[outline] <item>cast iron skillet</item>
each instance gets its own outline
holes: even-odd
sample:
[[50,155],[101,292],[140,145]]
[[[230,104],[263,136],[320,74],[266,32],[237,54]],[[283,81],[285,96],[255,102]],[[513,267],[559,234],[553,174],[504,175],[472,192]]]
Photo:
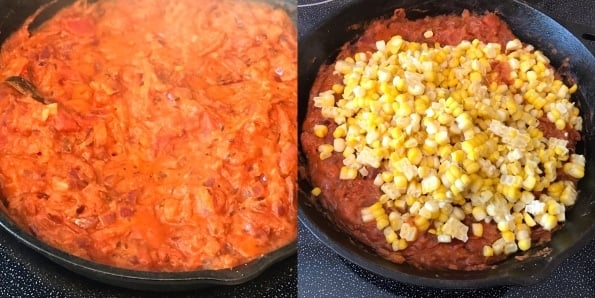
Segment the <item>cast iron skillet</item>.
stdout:
[[[396,264],[383,259],[369,249],[349,238],[345,233],[338,231],[319,208],[310,194],[311,186],[304,175],[300,175],[299,219],[320,241],[348,260],[383,277],[417,285],[444,288],[474,288],[501,285],[531,285],[546,277],[567,256],[588,243],[595,235],[595,163],[592,156],[595,149],[594,123],[595,101],[595,58],[583,44],[563,27],[547,16],[524,3],[516,0],[501,1],[485,0],[420,0],[361,0],[355,1],[310,32],[306,32],[299,41],[299,122],[303,122],[307,108],[309,92],[319,68],[323,64],[332,63],[342,45],[355,39],[363,31],[362,26],[352,26],[356,24],[364,24],[374,19],[390,16],[395,8],[405,8],[409,18],[418,18],[429,15],[460,14],[465,8],[478,13],[493,11],[506,21],[516,36],[542,50],[551,60],[554,66],[559,67],[565,58],[570,57],[568,72],[579,86],[579,91],[573,97],[580,109],[584,119],[583,130],[583,141],[577,145],[577,151],[586,155],[586,176],[578,183],[579,193],[577,203],[567,214],[567,220],[562,229],[555,233],[551,242],[545,247],[531,249],[527,255],[534,255],[539,252],[550,251],[543,257],[530,257],[522,262],[510,259],[493,269],[477,272],[421,270],[405,264]],[[304,156],[300,152],[300,173],[305,173]]]
[[[248,281],[258,276],[272,265],[295,254],[297,250],[297,242],[295,241],[277,250],[267,254],[251,262],[230,269],[218,270],[205,270],[186,272],[153,272],[129,270],[100,264],[68,254],[49,245],[39,240],[23,230],[0,210],[0,225],[17,239],[39,253],[47,257],[61,266],[94,280],[116,286],[142,290],[161,291],[179,291],[217,285],[237,285]],[[60,0],[56,1],[46,0],[0,0],[0,44],[23,24],[26,19],[41,7],[48,4],[29,26],[29,31],[33,31],[62,8],[72,4],[76,0]],[[285,9],[295,22],[297,5],[296,0],[255,0],[269,3],[274,6]],[[87,0],[92,3],[98,0]]]

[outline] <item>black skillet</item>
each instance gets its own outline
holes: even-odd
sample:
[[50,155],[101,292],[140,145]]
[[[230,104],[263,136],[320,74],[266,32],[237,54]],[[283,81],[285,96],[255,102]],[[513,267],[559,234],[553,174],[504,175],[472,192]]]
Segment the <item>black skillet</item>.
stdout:
[[[372,20],[390,16],[395,8],[405,8],[409,18],[415,19],[429,15],[460,14],[464,8],[479,13],[487,11],[496,12],[510,27],[517,37],[543,51],[551,60],[554,67],[559,67],[565,58],[569,58],[569,67],[562,71],[569,75],[565,79],[575,81],[579,86],[579,91],[573,97],[581,110],[584,120],[583,141],[577,145],[577,150],[585,154],[587,161],[585,177],[578,184],[579,196],[575,206],[567,214],[567,221],[561,230],[555,233],[551,242],[545,247],[531,249],[527,255],[534,255],[540,252],[547,252],[545,256],[529,257],[523,261],[509,259],[493,269],[477,272],[421,270],[405,264],[399,265],[383,259],[364,246],[349,238],[344,232],[338,231],[319,208],[309,193],[311,186],[302,174],[300,181],[299,219],[319,240],[346,259],[380,276],[416,285],[443,288],[475,288],[502,285],[531,285],[544,278],[570,254],[584,246],[595,237],[595,164],[593,153],[595,149],[594,123],[595,101],[595,57],[580,41],[563,27],[547,16],[523,2],[514,0],[501,1],[485,0],[403,0],[399,1],[381,0],[358,0],[349,4],[320,25],[307,32],[300,32],[298,64],[299,70],[299,122],[304,120],[309,92],[319,68],[323,64],[332,63],[342,45],[357,38],[365,26],[353,26],[367,23]],[[304,157],[300,154],[300,167],[305,167]]]
[[[272,265],[296,254],[297,245],[295,241],[277,250],[267,254],[251,262],[230,269],[220,270],[205,270],[186,272],[152,272],[129,270],[104,265],[73,256],[46,244],[23,230],[0,210],[0,225],[9,233],[29,247],[60,265],[70,270],[94,280],[116,286],[134,289],[157,291],[179,291],[218,285],[237,285],[251,280],[261,274]],[[32,32],[61,9],[75,2],[74,0],[0,0],[0,44],[22,25],[24,21],[41,7],[45,5],[43,9],[35,18],[28,29]],[[295,22],[297,5],[296,0],[258,0],[286,10]],[[88,0],[88,2],[95,2],[98,0]]]

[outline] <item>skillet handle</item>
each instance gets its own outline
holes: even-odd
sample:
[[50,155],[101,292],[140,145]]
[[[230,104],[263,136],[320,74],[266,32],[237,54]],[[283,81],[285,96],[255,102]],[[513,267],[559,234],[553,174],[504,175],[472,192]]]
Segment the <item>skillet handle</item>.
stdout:
[[590,51],[595,56],[595,27],[591,27],[583,24],[574,23],[568,21],[556,20],[561,24],[578,38]]

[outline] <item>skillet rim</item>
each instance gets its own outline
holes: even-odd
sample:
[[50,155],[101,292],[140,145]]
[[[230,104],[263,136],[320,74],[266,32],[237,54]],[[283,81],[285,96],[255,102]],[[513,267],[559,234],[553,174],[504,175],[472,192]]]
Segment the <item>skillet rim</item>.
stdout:
[[131,270],[107,265],[95,262],[72,255],[49,245],[24,231],[3,212],[0,212],[0,226],[20,242],[59,265],[78,274],[97,281],[115,286],[123,287],[132,289],[162,292],[167,291],[180,291],[219,285],[238,285],[249,281],[257,277],[273,265],[296,254],[297,250],[297,239],[281,247],[247,263],[229,269],[213,270],[199,270],[179,272],[166,272]]

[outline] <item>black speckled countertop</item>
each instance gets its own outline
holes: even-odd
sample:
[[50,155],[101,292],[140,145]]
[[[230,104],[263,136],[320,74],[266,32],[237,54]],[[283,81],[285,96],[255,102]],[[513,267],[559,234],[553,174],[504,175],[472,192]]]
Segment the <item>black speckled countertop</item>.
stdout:
[[[298,297],[305,297],[595,297],[595,238],[583,248],[570,256],[544,280],[537,284],[525,287],[517,286],[503,286],[474,290],[448,290],[420,287],[402,283],[381,277],[347,261],[320,242],[300,222],[298,245]],[[570,0],[566,1],[546,0],[524,0],[529,4],[562,23],[572,23],[595,27],[595,0]],[[349,1],[338,0],[332,1],[298,0],[298,20],[300,36],[313,28],[322,20],[345,6]],[[595,47],[595,41],[584,41],[593,53]]]
[[504,286],[475,290],[447,290],[421,287],[405,284],[376,275],[342,258],[316,239],[307,229],[300,225],[299,229],[298,252],[298,297],[449,297],[583,297],[588,298],[595,297],[595,239],[582,249],[565,260],[550,276],[539,283],[532,286],[523,287],[519,286]]
[[156,293],[128,290],[110,286],[82,277],[59,266],[15,240],[11,235],[0,229],[0,297],[139,297],[291,297],[295,297],[297,292],[297,256],[293,256],[274,265],[257,278],[244,284],[236,286],[214,287],[175,293]]

